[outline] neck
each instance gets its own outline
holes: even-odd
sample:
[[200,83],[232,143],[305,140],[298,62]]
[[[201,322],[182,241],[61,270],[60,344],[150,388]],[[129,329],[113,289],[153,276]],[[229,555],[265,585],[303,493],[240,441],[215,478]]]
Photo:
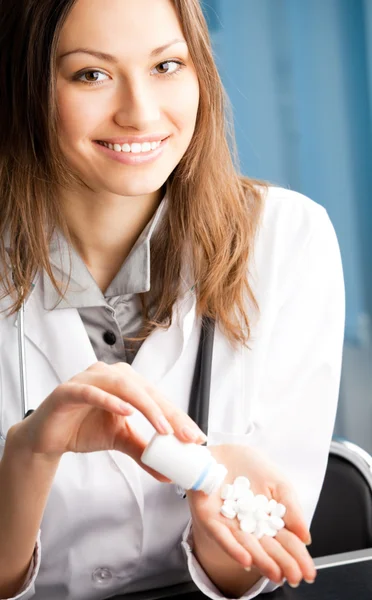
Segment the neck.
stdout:
[[104,292],[117,273],[141,233],[157,209],[163,196],[162,189],[148,195],[127,197],[106,193],[99,194],[93,193],[89,190],[81,192],[64,192],[62,196],[63,210],[74,247],[79,253],[99,287]]

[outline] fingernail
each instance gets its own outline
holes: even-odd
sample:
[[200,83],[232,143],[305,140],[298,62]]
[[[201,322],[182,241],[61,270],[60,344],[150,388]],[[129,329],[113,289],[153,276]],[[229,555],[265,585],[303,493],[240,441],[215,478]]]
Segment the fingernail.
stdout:
[[161,433],[168,434],[173,434],[174,432],[173,428],[172,427],[164,415],[161,415],[158,419],[158,424],[161,431]]
[[251,567],[244,567],[244,570],[248,572],[252,571],[251,570]]
[[310,580],[304,579],[305,582],[309,584],[313,584],[315,580]]
[[300,584],[298,583],[292,583],[288,582],[289,586],[293,588],[295,588],[299,587]]
[[306,546],[307,546],[311,545],[312,541],[311,535],[309,533],[308,541],[307,539]]
[[183,435],[191,441],[195,441],[199,438],[199,434],[198,430],[192,429],[192,428],[188,426],[184,426],[181,431]]

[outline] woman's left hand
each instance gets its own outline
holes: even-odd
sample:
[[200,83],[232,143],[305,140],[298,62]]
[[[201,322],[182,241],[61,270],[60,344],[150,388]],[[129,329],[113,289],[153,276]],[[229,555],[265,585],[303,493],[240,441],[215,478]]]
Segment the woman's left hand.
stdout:
[[265,535],[259,540],[252,534],[245,533],[240,529],[238,520],[225,518],[219,511],[223,502],[220,497],[220,491],[208,496],[201,492],[187,492],[193,523],[193,536],[197,557],[208,557],[209,565],[215,564],[217,574],[219,566],[226,565],[229,561],[235,566],[243,568],[254,566],[265,576],[278,584],[285,578],[295,587],[303,578],[311,583],[317,575],[312,559],[304,545],[310,543],[310,534],[303,517],[301,508],[293,488],[271,463],[257,450],[246,446],[236,445],[208,446],[216,461],[225,465],[228,471],[225,483],[232,483],[236,477],[244,475],[250,480],[252,491],[256,494],[260,493],[285,505],[287,509],[284,519],[285,527],[273,538]]

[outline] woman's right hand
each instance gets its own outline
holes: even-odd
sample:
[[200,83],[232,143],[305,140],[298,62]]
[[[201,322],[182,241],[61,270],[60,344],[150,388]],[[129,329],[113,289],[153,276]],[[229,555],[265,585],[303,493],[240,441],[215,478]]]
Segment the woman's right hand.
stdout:
[[97,362],[65,383],[60,384],[39,406],[30,416],[15,426],[19,431],[23,441],[33,453],[52,458],[58,458],[65,452],[85,453],[106,450],[118,450],[129,455],[144,469],[160,481],[170,481],[142,463],[140,458],[146,446],[146,442],[131,426],[127,418],[137,409],[147,418],[159,433],[174,433],[181,441],[201,443],[206,439],[202,431],[186,413],[172,404],[158,390],[126,363],[118,363],[111,365],[101,362]]

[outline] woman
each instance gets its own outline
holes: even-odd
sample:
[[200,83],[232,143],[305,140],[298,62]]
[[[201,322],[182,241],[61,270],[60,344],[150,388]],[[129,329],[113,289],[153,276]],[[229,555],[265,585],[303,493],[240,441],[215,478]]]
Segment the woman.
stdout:
[[[60,599],[108,598],[120,592],[127,594],[192,580],[208,597],[252,597],[281,583],[285,577],[292,586],[315,579],[315,570],[307,549],[310,523],[322,484],[335,415],[340,373],[344,318],[342,266],[334,230],[324,208],[297,193],[265,186],[238,175],[226,139],[223,94],[198,0],[21,0],[1,7],[2,30],[0,60],[2,102],[0,199],[1,257],[0,385],[2,446],[0,513],[0,598]],[[207,444],[216,458],[229,468],[228,482],[238,475],[248,475],[255,490],[286,504],[285,528],[275,537],[254,538],[220,514],[220,496],[188,491],[186,500],[179,497],[173,484],[141,463],[140,457],[152,432],[173,433],[181,440],[203,443],[206,437],[187,414],[192,376],[203,315],[216,320]],[[18,365],[17,312],[24,304],[29,416],[23,420]]]

